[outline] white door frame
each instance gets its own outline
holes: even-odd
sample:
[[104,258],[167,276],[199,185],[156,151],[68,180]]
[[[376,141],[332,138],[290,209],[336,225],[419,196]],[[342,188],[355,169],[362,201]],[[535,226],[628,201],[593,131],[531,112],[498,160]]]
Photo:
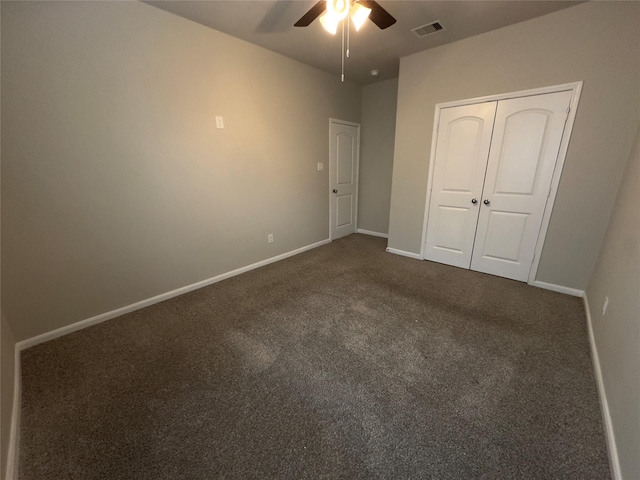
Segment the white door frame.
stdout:
[[[357,128],[356,156],[355,175],[355,210],[354,219],[355,229],[354,233],[357,232],[358,216],[359,178],[359,161],[361,125],[358,123],[333,118],[329,118],[329,132],[331,132],[331,124],[339,124],[351,126]],[[331,190],[331,183],[334,168],[333,163],[331,160],[331,153],[332,141],[331,134],[329,134],[329,156],[328,161],[329,165],[328,186],[329,198],[328,196],[329,208],[329,240],[333,241],[332,229],[334,212],[331,207],[331,202],[333,193]]]
[[501,94],[436,104],[435,109],[431,148],[429,162],[428,180],[424,215],[420,257],[425,260],[425,246],[432,187],[438,130],[441,110],[444,108],[504,100],[515,98],[567,91],[572,92],[568,115],[551,183],[550,193],[545,208],[541,226],[537,240],[533,262],[528,277],[528,284],[533,285],[537,275],[541,253],[544,245],[564,163],[575,119],[583,83],[583,81],[502,94]]

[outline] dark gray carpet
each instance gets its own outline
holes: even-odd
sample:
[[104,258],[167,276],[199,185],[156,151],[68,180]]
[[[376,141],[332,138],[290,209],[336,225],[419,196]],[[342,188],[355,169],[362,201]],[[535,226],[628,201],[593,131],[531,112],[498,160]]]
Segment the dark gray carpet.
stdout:
[[609,479],[608,462],[581,300],[505,279],[385,253],[386,240],[356,234],[320,248],[24,351],[20,479],[51,479],[380,478]]

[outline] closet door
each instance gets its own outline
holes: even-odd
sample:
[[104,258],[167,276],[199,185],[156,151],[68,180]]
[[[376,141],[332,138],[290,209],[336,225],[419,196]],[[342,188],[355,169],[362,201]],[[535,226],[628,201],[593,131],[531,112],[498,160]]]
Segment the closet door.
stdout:
[[471,105],[442,109],[439,122],[427,233],[424,252],[425,259],[465,268],[470,266],[488,156],[496,107],[496,102]]
[[499,101],[496,116],[473,252],[470,269],[526,282],[533,261],[535,249],[563,133],[572,94],[568,92],[554,93]]

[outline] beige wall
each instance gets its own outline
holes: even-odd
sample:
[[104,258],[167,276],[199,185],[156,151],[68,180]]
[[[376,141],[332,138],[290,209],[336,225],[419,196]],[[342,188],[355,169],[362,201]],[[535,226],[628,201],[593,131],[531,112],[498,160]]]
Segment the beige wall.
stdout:
[[[315,163],[328,161],[328,121],[329,117],[360,122],[361,88],[307,66],[139,2],[2,2],[2,268],[3,306],[18,341],[328,238],[328,169],[318,173]],[[215,115],[224,115],[225,130],[215,130]],[[275,244],[267,244],[267,233],[275,234]]]
[[537,280],[584,290],[595,263],[640,114],[640,45],[638,41],[640,2],[589,2],[525,22],[406,57],[401,60],[391,202],[389,247],[419,254],[422,234],[434,108],[439,103],[584,80],[584,87],[553,213],[539,267]]
[[358,228],[379,233],[388,233],[395,129],[395,123],[397,103],[398,79],[392,79],[364,86],[362,90],[362,121],[359,196]]
[[[635,144],[625,170],[621,186],[615,203],[602,250],[587,290],[587,295],[595,342],[599,357],[603,379],[618,450],[623,479],[640,479],[640,211],[637,207],[640,203],[640,127],[636,135]],[[602,308],[605,297],[610,298],[606,314],[602,316]]]
[[10,327],[6,321],[3,314],[0,320],[0,393],[0,422],[1,426],[0,439],[0,478],[4,479],[6,473],[13,406],[14,386],[14,371],[15,365],[14,361],[15,341]]
[[15,379],[15,341],[11,329],[2,312],[1,303],[0,305],[0,479],[5,479],[6,475],[13,406]]

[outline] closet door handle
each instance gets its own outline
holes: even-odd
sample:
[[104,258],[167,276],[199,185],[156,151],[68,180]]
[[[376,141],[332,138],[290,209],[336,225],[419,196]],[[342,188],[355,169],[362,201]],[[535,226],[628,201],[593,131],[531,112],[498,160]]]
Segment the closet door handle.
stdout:
[[490,206],[490,200],[486,199],[483,201],[484,204],[488,206],[489,204]]
[[473,198],[471,201],[472,204],[476,205],[478,202],[477,198]]

